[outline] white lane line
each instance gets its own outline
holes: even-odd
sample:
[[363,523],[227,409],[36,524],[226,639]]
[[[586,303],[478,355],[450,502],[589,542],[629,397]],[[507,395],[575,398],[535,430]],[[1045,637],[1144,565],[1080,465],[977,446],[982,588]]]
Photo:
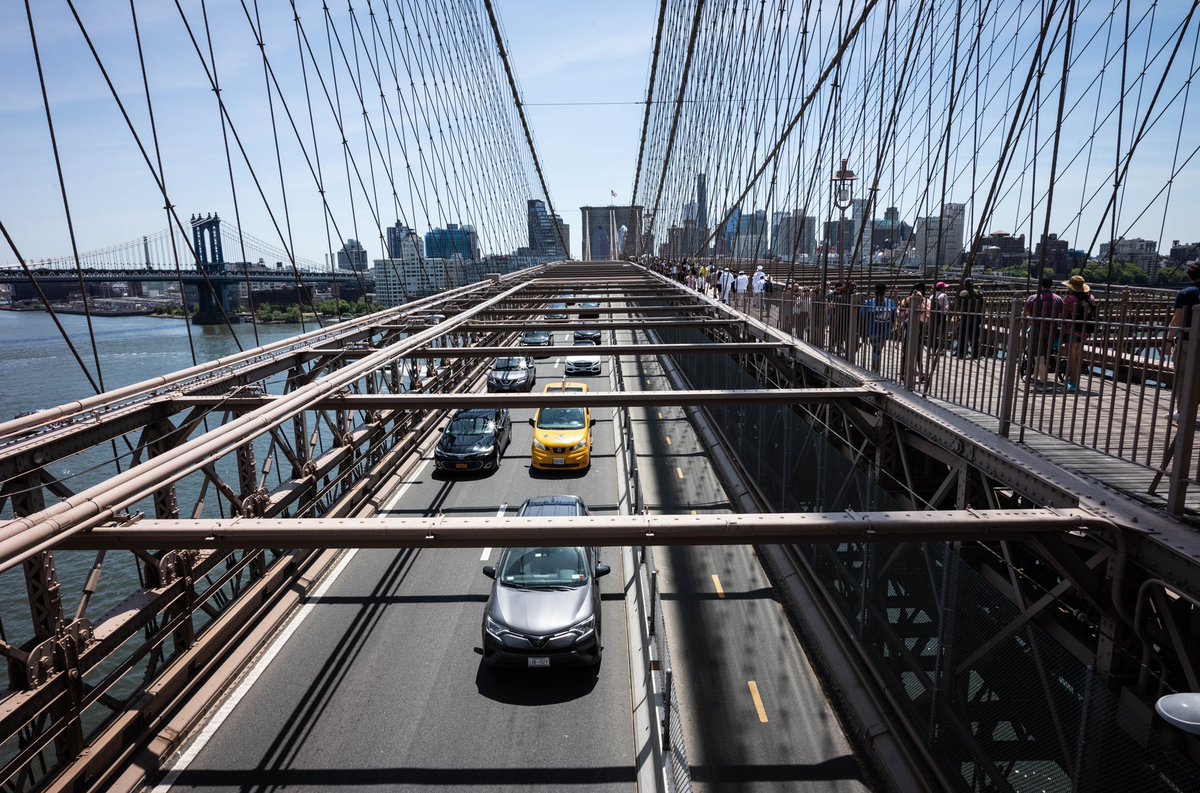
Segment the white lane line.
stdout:
[[197,756],[258,680],[316,605],[315,601],[322,597],[355,556],[357,549],[350,549],[311,594],[309,602],[302,606],[255,664],[250,672],[223,703],[195,739],[181,755],[162,782],[153,789],[153,793],[166,793]]
[[[205,725],[195,739],[181,755],[161,783],[154,788],[152,793],[167,793],[182,774],[194,760],[256,682],[354,557],[358,549],[349,549],[308,597],[308,601],[296,613],[256,662],[250,671],[218,709],[214,715]],[[389,511],[399,502],[428,466],[428,461],[419,467],[388,502],[381,512]]]
[[562,360],[561,358],[555,360],[555,362],[553,366],[554,369],[558,369],[560,364],[561,364]]
[[[489,561],[493,549],[489,547],[485,548],[480,558],[480,561]],[[505,515],[508,504],[506,502],[501,504],[496,514],[497,519]]]

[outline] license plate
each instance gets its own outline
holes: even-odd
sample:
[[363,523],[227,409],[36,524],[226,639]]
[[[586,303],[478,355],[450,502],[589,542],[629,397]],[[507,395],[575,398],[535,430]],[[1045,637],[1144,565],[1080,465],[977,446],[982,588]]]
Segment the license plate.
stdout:
[[550,667],[550,657],[528,657],[528,667]]
[[457,463],[455,467],[458,469],[465,469],[469,466],[465,463]]
[[565,458],[553,458],[553,464],[560,466],[565,465]]

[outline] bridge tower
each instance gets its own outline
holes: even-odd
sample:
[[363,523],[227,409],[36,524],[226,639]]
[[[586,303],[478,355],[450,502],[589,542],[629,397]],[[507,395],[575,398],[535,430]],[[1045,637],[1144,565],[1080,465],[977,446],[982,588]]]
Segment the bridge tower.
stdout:
[[230,299],[231,284],[226,282],[225,269],[220,231],[220,218],[216,213],[207,216],[193,215],[191,219],[194,249],[199,267],[208,278],[199,275],[186,279],[195,285],[198,293],[198,311],[192,318],[193,324],[202,325],[224,324],[227,317],[229,322],[237,322],[239,318]]

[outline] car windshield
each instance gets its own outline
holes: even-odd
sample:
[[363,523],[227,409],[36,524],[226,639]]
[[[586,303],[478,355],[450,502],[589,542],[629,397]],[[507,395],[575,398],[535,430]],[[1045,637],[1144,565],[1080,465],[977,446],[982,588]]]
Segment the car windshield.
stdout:
[[574,346],[592,347],[597,346],[594,341],[586,339],[578,339],[574,342]]
[[527,332],[524,336],[524,341],[537,342],[545,342],[548,338],[548,334],[544,332]]
[[494,429],[494,420],[484,416],[461,416],[453,419],[446,429],[447,434],[462,435],[471,435],[492,433]]
[[574,547],[546,548],[538,547],[509,548],[499,572],[498,579],[502,585],[527,588],[576,588],[584,585],[587,579],[587,569],[584,554],[580,548]]
[[494,369],[501,371],[506,371],[517,370],[525,368],[523,359],[517,358],[502,358],[497,360]]
[[547,407],[541,409],[538,414],[537,426],[542,429],[572,430],[583,429],[585,426],[584,409],[573,407]]

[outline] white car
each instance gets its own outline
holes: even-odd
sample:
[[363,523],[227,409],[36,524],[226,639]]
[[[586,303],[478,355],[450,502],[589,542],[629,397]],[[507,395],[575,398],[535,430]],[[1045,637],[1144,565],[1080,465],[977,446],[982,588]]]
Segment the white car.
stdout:
[[566,375],[577,374],[601,375],[601,356],[593,352],[589,352],[587,348],[597,346],[591,342],[576,342],[575,347],[580,348],[579,352],[565,358],[565,371]]

